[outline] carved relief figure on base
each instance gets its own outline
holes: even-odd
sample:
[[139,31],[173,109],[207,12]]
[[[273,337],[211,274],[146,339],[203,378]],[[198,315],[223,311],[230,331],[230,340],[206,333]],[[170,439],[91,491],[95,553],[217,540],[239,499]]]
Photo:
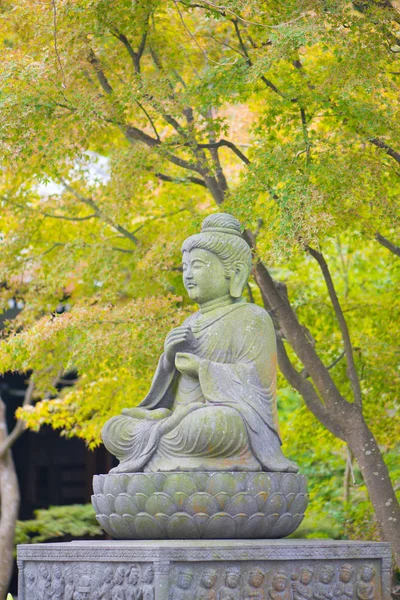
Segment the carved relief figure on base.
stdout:
[[334,576],[335,570],[331,565],[324,565],[321,569],[319,575],[318,581],[314,587],[314,598],[317,600],[331,600],[333,597],[333,587],[331,584]]
[[110,567],[106,567],[104,574],[104,578],[100,588],[97,593],[96,600],[112,600],[112,591],[114,583],[113,578],[114,578],[113,571]]
[[217,600],[217,595],[215,589],[213,589],[217,580],[217,574],[216,570],[212,569],[206,569],[201,576],[200,582],[200,586],[196,593],[195,600]]
[[141,587],[139,584],[140,574],[138,565],[133,565],[130,569],[128,576],[128,582],[127,589],[125,594],[126,600],[142,600],[142,592]]
[[357,585],[357,598],[360,600],[373,600],[374,598],[375,587],[373,581],[372,581],[375,575],[375,568],[370,565],[365,565],[362,569],[361,574],[361,578]]
[[172,588],[169,595],[169,600],[193,600],[193,592],[190,590],[193,578],[193,572],[191,568],[187,567],[180,567],[177,574],[176,583]]
[[286,573],[282,571],[278,571],[278,572],[274,574],[272,581],[272,587],[269,588],[268,593],[269,597],[273,600],[291,600],[290,596],[290,592],[288,588],[288,582]]
[[154,571],[152,566],[148,566],[145,570],[143,574],[143,579],[142,592],[143,600],[155,600],[155,595],[153,582],[154,578]]
[[351,580],[353,575],[354,569],[351,564],[345,564],[340,567],[339,576],[339,582],[335,585],[334,590],[334,596],[339,600],[349,600],[354,598],[354,584]]
[[292,575],[292,590],[293,600],[310,600],[313,596],[313,587],[311,584],[313,574],[313,570],[309,567],[304,567],[300,569],[300,577],[298,577],[296,573]]
[[91,585],[90,578],[85,575],[80,578],[78,583],[77,588],[73,596],[73,600],[91,600]]
[[36,594],[37,590],[36,581],[36,575],[34,571],[34,570],[28,568],[25,572],[26,592],[27,598],[31,599],[32,600],[37,600],[37,597],[38,598]]
[[190,298],[200,305],[200,310],[187,318],[183,324],[169,333],[149,393],[137,408],[125,408],[121,415],[112,418],[104,426],[102,435],[105,447],[121,461],[112,471],[118,473],[149,472],[185,470],[213,471],[220,470],[298,472],[298,467],[283,455],[278,429],[276,405],[276,338],[271,318],[263,308],[245,301],[242,295],[251,271],[252,259],[250,247],[241,235],[239,222],[231,215],[222,213],[207,216],[199,234],[189,237],[182,246],[184,284]]
[[51,587],[52,599],[64,599],[64,591],[65,585],[61,570],[59,566],[55,565],[53,569],[53,577]]
[[248,580],[248,584],[245,589],[243,600],[265,600],[265,595],[262,586],[264,582],[265,576],[262,570],[258,568],[255,568],[250,571]]
[[227,568],[225,575],[225,586],[221,588],[219,593],[218,600],[241,600],[240,581],[240,569],[236,568]]
[[39,569],[38,592],[38,597],[42,600],[51,600],[52,596],[51,587],[51,577],[49,572],[48,567],[43,564],[40,564]]
[[125,592],[126,588],[125,583],[125,579],[126,569],[122,567],[118,567],[116,571],[114,577],[114,582],[112,590],[112,600],[125,600]]
[[64,600],[73,600],[74,593],[75,589],[74,582],[74,578],[72,569],[68,567],[65,571],[64,573],[65,585]]

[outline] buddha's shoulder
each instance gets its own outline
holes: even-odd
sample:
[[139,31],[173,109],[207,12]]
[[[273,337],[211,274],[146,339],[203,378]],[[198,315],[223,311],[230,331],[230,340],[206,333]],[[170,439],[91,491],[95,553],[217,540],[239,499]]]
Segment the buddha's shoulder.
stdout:
[[241,312],[244,318],[255,319],[268,322],[272,321],[270,316],[266,310],[262,307],[256,304],[252,303],[244,303],[241,307]]

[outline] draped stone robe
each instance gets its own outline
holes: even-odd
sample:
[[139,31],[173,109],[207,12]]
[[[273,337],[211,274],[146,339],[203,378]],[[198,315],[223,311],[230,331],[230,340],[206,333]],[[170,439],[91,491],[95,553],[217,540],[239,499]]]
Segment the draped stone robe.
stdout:
[[[137,418],[126,415],[117,416],[108,421],[103,430],[104,445],[121,461],[113,472],[214,470],[267,471],[285,470],[287,460],[281,453],[276,410],[276,341],[272,321],[264,309],[241,299],[233,304],[204,313],[198,312],[187,318],[184,325],[189,325],[196,339],[196,345],[185,350],[199,357],[200,363],[198,379],[182,374],[169,362],[164,353],[160,358],[150,391],[138,408],[148,409],[148,418]],[[162,417],[154,419],[153,414]]]

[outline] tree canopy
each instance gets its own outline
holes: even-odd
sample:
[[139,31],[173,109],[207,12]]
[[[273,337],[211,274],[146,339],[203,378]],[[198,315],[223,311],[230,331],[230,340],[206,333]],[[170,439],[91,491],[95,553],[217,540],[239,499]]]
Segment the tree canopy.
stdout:
[[[339,423],[329,430],[329,397],[318,405],[315,395],[324,386],[306,358],[312,350],[338,393],[351,407],[358,406],[386,456],[393,479],[396,475],[393,454],[399,434],[394,416],[399,381],[398,356],[394,327],[399,317],[399,258],[400,122],[399,98],[400,6],[388,0],[309,0],[277,2],[248,0],[229,0],[222,5],[210,0],[54,0],[47,2],[2,0],[1,4],[0,147],[2,169],[0,175],[0,299],[4,310],[12,297],[25,303],[17,319],[9,323],[0,343],[0,369],[31,372],[35,402],[18,413],[33,430],[46,423],[66,434],[82,437],[92,448],[99,443],[102,424],[124,406],[139,403],[149,386],[165,334],[193,309],[185,297],[180,274],[180,245],[185,237],[197,230],[203,217],[221,206],[242,221],[259,265],[267,265],[284,302],[288,302],[311,349],[304,350],[291,343],[286,318],[272,302],[259,269],[247,289],[248,299],[265,305],[275,317],[281,348],[280,404],[287,450],[311,476],[315,513],[327,514],[326,503],[341,514],[339,535],[373,535],[363,525],[367,503],[360,473],[355,472],[354,507],[337,487],[339,477],[351,482],[352,460],[341,440],[348,440]],[[74,386],[59,391],[58,384],[68,370],[78,373]],[[345,523],[352,511],[357,525]],[[301,395],[315,416],[304,407]]]

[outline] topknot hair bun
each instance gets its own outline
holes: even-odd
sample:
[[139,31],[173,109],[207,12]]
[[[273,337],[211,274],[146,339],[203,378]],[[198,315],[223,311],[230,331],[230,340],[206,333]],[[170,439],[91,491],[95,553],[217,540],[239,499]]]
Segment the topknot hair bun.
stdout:
[[242,237],[241,232],[241,227],[239,222],[236,218],[231,215],[227,213],[217,213],[210,215],[203,221],[202,228],[202,232],[206,232],[211,231],[228,234],[234,235]]

